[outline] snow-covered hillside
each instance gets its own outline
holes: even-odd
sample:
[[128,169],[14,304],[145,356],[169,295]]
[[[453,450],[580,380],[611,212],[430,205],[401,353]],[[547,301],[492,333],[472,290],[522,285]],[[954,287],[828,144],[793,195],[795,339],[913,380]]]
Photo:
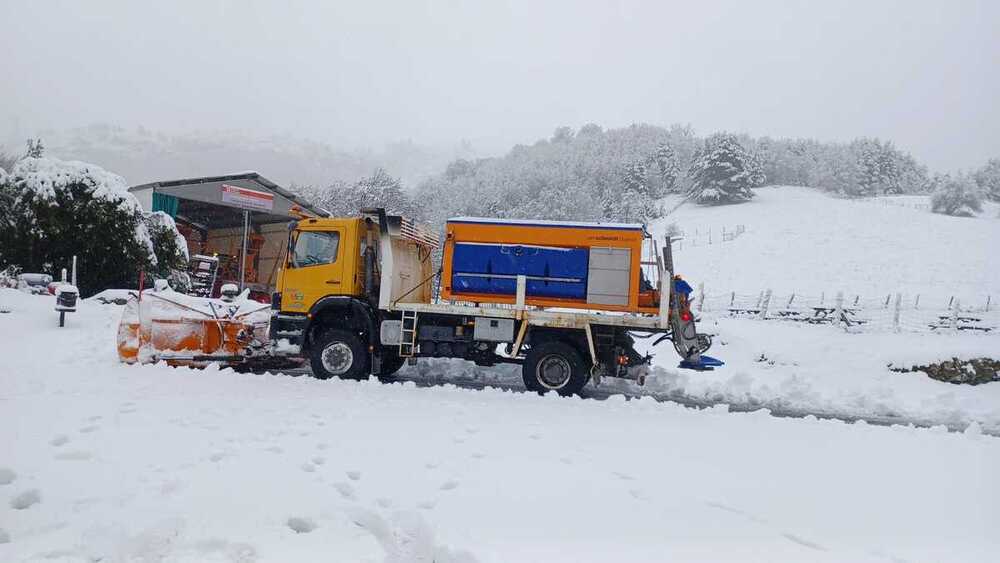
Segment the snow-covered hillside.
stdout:
[[[676,223],[686,237],[676,256],[677,269],[693,282],[704,282],[709,293],[747,292],[754,293],[770,288],[776,293],[818,296],[824,292],[830,297],[840,290],[851,296],[878,297],[899,292],[910,298],[922,293],[921,303],[929,303],[935,299],[944,304],[953,294],[967,304],[982,304],[991,293],[995,302],[1000,296],[1000,254],[995,246],[1000,239],[1000,223],[997,206],[989,204],[980,218],[960,218],[934,214],[924,208],[926,196],[852,200],[832,197],[813,189],[798,187],[769,187],[756,190],[758,196],[749,203],[715,207],[686,204],[653,227],[661,233],[666,223]],[[732,234],[740,224],[747,230],[731,241],[723,242],[722,228]]]
[[599,401],[484,390],[342,381],[118,364],[113,343],[120,308],[87,301],[59,330],[51,299],[4,290],[0,294],[0,355],[0,560],[109,561],[666,561],[992,561],[999,548],[996,533],[1000,440],[980,434],[975,424],[966,433],[770,417],[765,411],[740,415],[723,409],[696,410],[648,399],[627,402],[620,397]]

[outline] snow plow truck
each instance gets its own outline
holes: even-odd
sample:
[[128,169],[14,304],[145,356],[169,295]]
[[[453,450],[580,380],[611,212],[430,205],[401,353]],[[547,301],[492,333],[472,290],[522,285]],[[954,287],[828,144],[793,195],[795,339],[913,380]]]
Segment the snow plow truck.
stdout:
[[[710,336],[698,333],[685,295],[675,291],[670,240],[660,249],[642,224],[506,220],[464,217],[447,220],[442,247],[437,235],[407,219],[368,208],[353,218],[304,217],[290,223],[287,247],[270,306],[257,304],[232,287],[219,300],[181,295],[160,284],[155,291],[141,292],[126,306],[118,336],[119,356],[125,362],[165,361],[173,365],[203,365],[212,361],[250,370],[309,364],[315,378],[389,378],[405,364],[423,358],[459,358],[484,366],[506,363],[520,364],[527,390],[576,394],[590,381],[598,385],[603,377],[627,378],[643,384],[651,356],[636,351],[636,339],[648,339],[653,346],[670,339],[685,368],[709,369],[722,363],[702,354],[711,346]],[[441,252],[440,267],[435,268],[435,252]]]

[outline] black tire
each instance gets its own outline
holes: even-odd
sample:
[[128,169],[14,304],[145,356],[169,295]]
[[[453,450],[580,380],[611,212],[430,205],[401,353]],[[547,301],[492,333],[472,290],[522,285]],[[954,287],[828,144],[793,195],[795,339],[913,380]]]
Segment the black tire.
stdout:
[[578,394],[587,383],[589,370],[574,347],[562,341],[547,341],[535,345],[528,351],[522,369],[522,376],[525,386],[528,390],[544,393],[555,391],[563,396]]
[[379,380],[388,381],[393,380],[395,375],[404,364],[406,360],[398,355],[399,352],[387,350],[383,350],[382,357],[381,371],[378,375]]
[[312,344],[310,352],[310,363],[314,377],[325,380],[335,376],[343,379],[365,379],[368,375],[369,355],[357,334],[344,330],[335,329],[326,331]]

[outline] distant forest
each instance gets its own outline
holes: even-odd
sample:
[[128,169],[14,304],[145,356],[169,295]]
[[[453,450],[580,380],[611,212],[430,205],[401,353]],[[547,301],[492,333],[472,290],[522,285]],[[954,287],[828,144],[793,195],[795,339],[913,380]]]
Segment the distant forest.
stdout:
[[[352,213],[357,205],[382,205],[438,224],[449,216],[464,215],[581,220],[651,220],[665,212],[659,202],[669,194],[692,194],[699,203],[734,203],[752,198],[752,188],[762,185],[797,185],[811,187],[844,197],[863,197],[890,194],[921,194],[931,192],[942,180],[890,141],[862,137],[848,143],[821,142],[809,139],[779,139],[722,134],[699,138],[690,126],[675,125],[668,127],[638,124],[627,127],[607,129],[591,124],[577,129],[559,127],[550,138],[528,145],[517,145],[502,157],[454,160],[440,173],[407,190],[384,171],[358,182],[342,182],[326,189],[310,189],[310,196],[335,213]],[[740,184],[729,187],[705,180],[714,174]],[[985,194],[1000,197],[1000,191],[983,185]]]

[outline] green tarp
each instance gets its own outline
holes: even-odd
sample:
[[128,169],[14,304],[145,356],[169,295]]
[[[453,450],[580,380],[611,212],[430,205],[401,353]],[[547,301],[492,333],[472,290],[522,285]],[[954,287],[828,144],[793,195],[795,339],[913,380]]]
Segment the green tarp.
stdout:
[[179,206],[179,201],[177,197],[169,195],[157,193],[152,194],[152,212],[162,211],[174,218],[176,218]]

